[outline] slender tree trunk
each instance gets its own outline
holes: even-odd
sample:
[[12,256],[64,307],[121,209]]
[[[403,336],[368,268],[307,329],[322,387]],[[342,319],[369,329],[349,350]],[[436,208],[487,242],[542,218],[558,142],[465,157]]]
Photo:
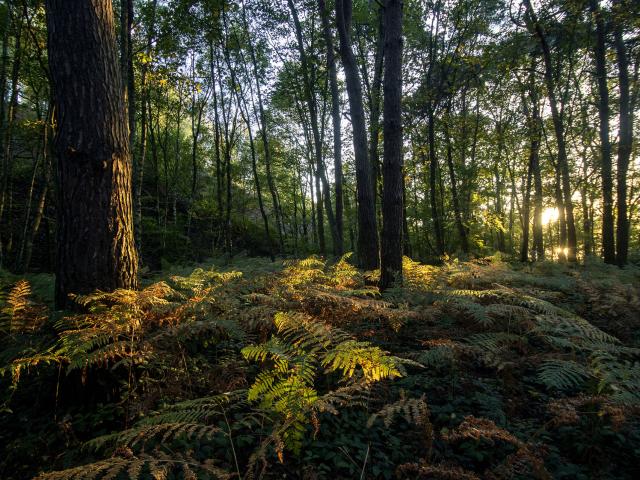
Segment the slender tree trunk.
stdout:
[[205,98],[200,100],[200,104],[198,105],[195,91],[193,92],[192,103],[191,122],[192,138],[191,161],[192,165],[191,192],[189,202],[189,209],[187,227],[187,232],[190,236],[191,228],[191,223],[193,215],[194,205],[196,200],[198,183],[198,160],[197,156],[200,137],[202,126],[202,118],[208,95],[205,95]]
[[611,151],[609,136],[609,97],[607,81],[606,54],[606,30],[605,21],[597,0],[590,0],[590,10],[595,19],[596,28],[595,35],[595,74],[597,83],[598,99],[599,125],[603,202],[602,237],[604,262],[612,264],[616,262],[614,238],[613,195],[612,191],[613,185]]
[[437,255],[443,255],[445,250],[441,218],[439,211],[437,199],[437,177],[438,165],[435,141],[435,123],[433,106],[430,102],[428,105],[428,139],[429,161],[429,172],[430,202],[432,219],[435,232]]
[[565,138],[563,117],[558,107],[551,52],[546,37],[534,11],[530,0],[523,0],[527,11],[527,23],[530,31],[537,37],[542,49],[545,71],[544,76],[547,88],[547,94],[551,110],[558,151],[557,160],[561,176],[562,191],[566,216],[567,240],[567,259],[572,262],[576,262],[577,236],[574,217],[568,160]]
[[58,250],[56,276],[56,303],[59,308],[69,306],[69,293],[87,293],[97,289],[109,291],[118,288],[135,288],[137,284],[137,258],[134,239],[131,187],[131,159],[127,129],[127,109],[122,93],[122,79],[118,68],[112,3],[106,0],[70,4],[67,0],[46,0],[49,37],[49,57],[56,111],[57,126],[55,144],[58,168]]
[[220,148],[221,136],[218,103],[218,96],[216,86],[216,78],[219,73],[216,73],[216,65],[214,59],[215,54],[213,44],[209,45],[211,81],[213,93],[214,125],[214,152],[215,160],[216,182],[216,203],[218,219],[219,221],[222,217],[223,208],[222,189],[222,178],[221,155]]
[[531,103],[531,133],[530,154],[534,188],[534,210],[533,233],[533,250],[537,261],[544,260],[545,253],[544,248],[543,227],[542,222],[543,200],[543,190],[540,163],[540,157],[539,153],[541,141],[541,124],[539,100],[535,83],[535,59],[532,60],[529,89],[529,96]]
[[469,249],[466,230],[463,221],[460,203],[455,168],[453,158],[452,144],[450,136],[449,123],[451,112],[451,102],[449,102],[447,109],[447,121],[445,124],[445,136],[447,152],[447,161],[451,185],[451,189],[455,220],[462,249],[465,254],[469,254]]
[[12,0],[7,0],[2,42],[2,55],[0,59],[0,155],[2,155],[2,160],[0,164],[0,268],[3,264],[3,238],[2,234],[3,230],[3,218],[5,197],[6,193],[5,180],[8,168],[4,145],[6,121],[5,123],[6,107],[7,69],[9,61],[9,44],[11,21],[13,15],[12,8]]
[[356,168],[357,206],[358,228],[358,256],[360,266],[366,270],[373,270],[379,267],[378,236],[375,209],[375,197],[373,192],[371,175],[372,171],[367,152],[367,137],[360,79],[358,68],[351,44],[351,30],[352,0],[336,0],[336,18],[340,40],[340,49],[344,68],[350,107]]
[[373,171],[372,175],[374,196],[377,198],[379,190],[380,175],[379,144],[381,105],[381,95],[383,68],[385,52],[384,9],[381,2],[377,12],[378,22],[378,27],[374,60],[374,69],[369,101],[370,121],[369,155]]
[[30,224],[24,247],[24,255],[21,264],[21,270],[26,273],[29,269],[33,251],[33,246],[41,224],[44,214],[46,202],[48,194],[52,171],[51,158],[49,154],[49,130],[51,127],[51,112],[49,112],[45,121],[43,136],[42,152],[43,160],[43,176],[40,194],[37,201],[33,219]]
[[585,257],[586,258],[592,254],[593,247],[591,242],[592,230],[588,200],[588,167],[586,159],[586,152],[587,148],[585,147],[583,155],[583,167],[582,178],[581,199],[583,218],[583,234],[584,242],[583,249]]
[[[0,266],[3,262],[2,232],[9,232],[6,247],[6,253],[10,253],[12,249],[13,227],[10,221],[5,226],[3,219],[5,210],[9,221],[12,210],[12,182],[14,157],[13,130],[16,122],[19,96],[19,82],[22,60],[22,27],[24,19],[22,15],[17,21],[14,45],[11,78],[11,88],[8,105],[7,118],[3,125],[1,142],[2,142],[3,167],[0,176]],[[7,200],[9,203],[7,209]]]
[[[142,260],[142,195],[144,176],[144,169],[147,153],[147,144],[148,126],[147,122],[148,110],[147,105],[149,93],[149,88],[147,84],[147,79],[153,40],[155,36],[155,22],[157,6],[157,0],[153,0],[151,20],[146,45],[146,56],[142,62],[141,71],[140,99],[141,105],[140,111],[141,117],[139,149],[137,158],[134,158],[134,220],[136,244],[140,263]],[[131,25],[129,25],[129,43],[130,47],[129,89],[134,93],[133,52],[131,40]],[[135,110],[130,110],[130,127],[135,134]],[[130,7],[130,23],[133,17],[133,0],[128,0]],[[135,109],[135,96],[128,99]],[[135,148],[134,141],[136,137],[132,137],[132,148]]]
[[383,290],[395,282],[401,284],[402,280],[404,197],[402,109],[402,49],[403,45],[402,32],[402,0],[387,0],[384,9],[385,55],[384,78],[384,123],[383,128],[384,142],[382,211],[383,221],[381,244],[381,276],[380,285]]
[[[281,211],[278,200],[278,195],[271,168],[272,166],[272,158],[268,132],[268,128],[267,119],[264,107],[257,61],[252,42],[249,40],[249,50],[252,64],[258,102],[258,106],[261,126],[260,131],[264,149],[265,161],[265,167],[267,178],[267,183],[272,199],[279,241],[280,251],[284,251],[284,240],[283,225]],[[243,21],[247,32],[249,28],[246,17],[246,12],[243,3]]]
[[335,177],[335,225],[337,237],[334,241],[334,253],[341,256],[344,252],[343,183],[342,148],[341,127],[340,98],[337,77],[337,73],[333,41],[333,36],[329,22],[329,13],[325,4],[325,0],[318,0],[318,5],[321,17],[323,32],[327,54],[327,66],[329,73],[329,77],[332,105],[331,112],[333,128],[334,175]]
[[305,98],[309,112],[311,128],[317,173],[317,176],[322,183],[322,197],[332,237],[335,252],[337,251],[336,247],[340,242],[332,207],[331,205],[330,190],[324,167],[322,148],[322,143],[318,121],[318,111],[317,104],[313,90],[313,85],[309,73],[309,67],[302,36],[302,29],[293,0],[288,0],[288,4],[293,18],[301,64],[303,76]]
[[[616,240],[617,246],[616,261],[619,266],[624,266],[627,262],[629,243],[629,219],[627,201],[627,176],[633,144],[633,111],[630,93],[628,68],[629,62],[621,24],[617,22],[614,27],[614,38],[618,70],[619,88],[619,135],[617,177],[617,223]],[[616,1],[616,5],[621,5]]]
[[302,170],[300,164],[297,167],[297,174],[298,182],[300,186],[301,194],[301,206],[302,224],[302,228],[303,240],[306,246],[308,240],[308,230],[307,217],[306,194],[305,183],[304,179],[302,175]]
[[263,222],[271,260],[275,260],[273,249],[273,245],[270,231],[268,219],[264,205],[261,186],[257,166],[257,158],[255,148],[255,143],[249,120],[249,115],[248,108],[243,109],[239,104],[244,119],[247,125],[250,146],[250,150],[252,165],[252,170],[259,208]]
[[559,260],[564,261],[567,259],[567,253],[566,249],[567,241],[567,228],[566,213],[563,195],[562,196],[561,179],[561,175],[560,170],[556,164],[555,171],[555,179],[554,188],[556,207],[559,213],[559,245],[558,254]]
[[504,215],[503,198],[504,184],[501,169],[503,160],[502,156],[504,145],[503,126],[502,121],[499,121],[496,127],[498,139],[497,140],[497,152],[494,167],[495,189],[495,212],[500,224],[496,232],[497,242],[497,250],[500,252],[506,252],[506,248],[504,232]]

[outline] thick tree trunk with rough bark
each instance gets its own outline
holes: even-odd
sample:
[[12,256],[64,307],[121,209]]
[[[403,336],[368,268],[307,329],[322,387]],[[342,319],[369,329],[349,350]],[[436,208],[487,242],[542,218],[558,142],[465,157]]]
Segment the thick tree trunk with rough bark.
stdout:
[[384,77],[384,116],[383,133],[384,137],[382,214],[383,220],[381,243],[381,274],[380,285],[383,289],[402,281],[402,276],[404,200],[403,158],[402,149],[403,145],[402,114],[401,102],[402,98],[402,0],[387,0],[384,9],[385,54]]
[[376,269],[379,265],[377,222],[375,212],[375,200],[372,181],[372,171],[367,152],[367,137],[363,104],[362,89],[358,68],[352,47],[350,35],[351,29],[352,0],[336,0],[336,17],[340,41],[340,48],[344,69],[350,108],[351,120],[353,128],[353,136],[356,170],[358,233],[358,256],[360,266],[366,270]]
[[55,153],[57,158],[58,200],[58,253],[56,273],[56,305],[60,308],[70,306],[69,294],[83,294],[97,289],[109,291],[118,288],[135,288],[137,284],[137,256],[134,242],[131,186],[132,178],[128,131],[128,121],[117,54],[112,2],[107,0],[94,0],[90,2],[71,2],[67,0],[46,0],[49,37],[49,58],[56,115]]

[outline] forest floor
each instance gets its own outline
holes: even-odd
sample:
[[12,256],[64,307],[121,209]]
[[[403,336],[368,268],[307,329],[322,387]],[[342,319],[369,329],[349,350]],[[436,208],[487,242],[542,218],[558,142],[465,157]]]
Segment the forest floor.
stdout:
[[312,256],[306,260],[274,262],[252,258],[179,269],[146,279],[140,292],[122,291],[77,298],[82,313],[51,312],[47,304],[52,279],[44,274],[21,280],[0,272],[0,478],[152,478],[451,479],[640,478],[640,268],[621,269],[597,263],[572,267],[548,262],[532,265],[511,264],[494,257],[467,262],[449,261],[441,266],[428,266],[404,259],[405,287],[378,292],[375,274],[358,271],[344,259],[332,264]]

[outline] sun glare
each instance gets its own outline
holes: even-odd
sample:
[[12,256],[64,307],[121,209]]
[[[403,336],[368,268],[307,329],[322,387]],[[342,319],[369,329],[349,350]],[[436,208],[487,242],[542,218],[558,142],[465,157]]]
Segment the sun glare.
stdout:
[[541,221],[543,225],[547,225],[553,223],[557,221],[559,217],[559,212],[557,208],[553,207],[548,207],[543,210],[541,217]]

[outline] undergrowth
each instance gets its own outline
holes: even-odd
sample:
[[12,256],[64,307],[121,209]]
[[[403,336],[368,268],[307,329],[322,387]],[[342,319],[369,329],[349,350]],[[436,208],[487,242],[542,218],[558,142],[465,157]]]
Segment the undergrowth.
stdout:
[[430,266],[404,259],[404,287],[378,292],[375,275],[352,267],[348,255],[333,264],[316,257],[276,264],[250,257],[226,266],[178,271],[137,291],[98,292],[75,299],[80,313],[51,312],[28,281],[8,278],[0,286],[0,477],[8,479],[235,478],[365,478],[379,479],[638,478],[640,448],[639,271],[592,264],[576,268],[550,263],[512,266],[495,258]]

